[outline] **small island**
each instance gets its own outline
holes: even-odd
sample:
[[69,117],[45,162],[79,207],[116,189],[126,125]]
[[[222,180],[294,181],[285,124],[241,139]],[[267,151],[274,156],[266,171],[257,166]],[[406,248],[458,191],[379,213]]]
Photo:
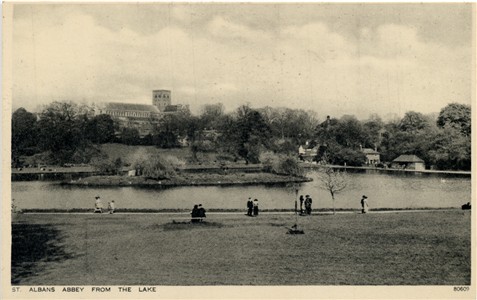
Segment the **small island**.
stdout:
[[285,175],[261,172],[248,173],[240,172],[233,172],[224,174],[207,172],[208,173],[182,173],[170,178],[157,179],[144,176],[92,176],[76,180],[67,181],[62,183],[68,185],[93,186],[127,186],[150,187],[165,187],[188,186],[220,186],[243,185],[258,185],[263,184],[268,185],[294,183],[299,183],[312,181],[313,179],[301,176]]

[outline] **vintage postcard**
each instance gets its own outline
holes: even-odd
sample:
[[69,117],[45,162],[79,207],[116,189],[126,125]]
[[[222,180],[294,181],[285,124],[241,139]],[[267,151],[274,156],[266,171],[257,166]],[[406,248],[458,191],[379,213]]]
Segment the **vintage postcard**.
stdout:
[[475,3],[319,3],[157,2],[121,3],[3,2],[2,189],[2,299],[127,299],[351,299],[476,299],[474,219],[471,212],[475,203],[471,129],[475,114]]

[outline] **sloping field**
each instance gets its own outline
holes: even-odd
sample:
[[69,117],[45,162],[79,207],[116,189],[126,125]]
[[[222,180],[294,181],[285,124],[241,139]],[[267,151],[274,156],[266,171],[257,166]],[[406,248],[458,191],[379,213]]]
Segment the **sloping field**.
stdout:
[[120,144],[104,144],[100,146],[102,152],[108,155],[108,157],[112,159],[121,158],[123,162],[132,164],[137,159],[144,155],[157,153],[165,155],[174,156],[183,161],[186,162],[191,156],[190,150],[187,148],[161,149],[154,146],[135,146]]
[[470,284],[470,255],[471,251],[470,212],[454,211],[422,212],[320,215],[298,218],[300,227],[306,233],[301,235],[287,234],[288,228],[295,223],[295,216],[286,214],[269,214],[252,217],[236,214],[210,214],[205,224],[187,224],[187,214],[23,214],[13,225],[13,254],[12,283],[23,285],[466,285]]

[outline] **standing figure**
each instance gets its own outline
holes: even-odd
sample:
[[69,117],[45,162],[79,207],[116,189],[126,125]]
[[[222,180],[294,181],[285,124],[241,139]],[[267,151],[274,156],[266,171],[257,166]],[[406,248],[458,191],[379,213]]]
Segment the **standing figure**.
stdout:
[[258,216],[259,212],[258,201],[258,199],[254,199],[253,204],[253,212],[254,216]]
[[312,198],[308,195],[306,195],[305,198],[305,206],[306,214],[311,215],[312,207],[311,209],[312,203]]
[[300,203],[300,213],[302,216],[303,212],[303,207],[304,199],[303,195],[300,195],[299,199]]
[[113,199],[112,201],[108,203],[108,209],[110,214],[113,214],[115,210],[115,203]]
[[308,205],[307,214],[310,215],[311,215],[312,209],[312,205],[313,201],[311,197],[308,197]]
[[252,216],[253,208],[253,202],[251,198],[249,196],[247,203],[247,210],[248,208],[247,214],[248,216]]
[[206,211],[202,206],[202,204],[199,204],[198,209],[198,217],[200,218],[199,221],[201,222],[204,220],[202,219],[206,217]]
[[191,212],[191,223],[195,223],[198,222],[198,216],[199,212],[198,209],[198,205],[194,205],[194,206]]
[[94,213],[102,213],[102,203],[100,197],[101,196],[96,196],[95,199],[95,206]]
[[362,212],[363,214],[368,212],[368,206],[367,199],[368,197],[364,195],[363,195],[361,200]]

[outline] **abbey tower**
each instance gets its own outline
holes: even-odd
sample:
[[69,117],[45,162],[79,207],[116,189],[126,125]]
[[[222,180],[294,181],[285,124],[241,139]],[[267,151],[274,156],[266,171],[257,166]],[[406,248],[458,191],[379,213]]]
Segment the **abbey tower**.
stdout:
[[171,91],[169,90],[153,90],[153,96],[152,94],[153,105],[157,107],[158,108],[160,112],[164,112],[166,108],[167,107],[171,105]]

